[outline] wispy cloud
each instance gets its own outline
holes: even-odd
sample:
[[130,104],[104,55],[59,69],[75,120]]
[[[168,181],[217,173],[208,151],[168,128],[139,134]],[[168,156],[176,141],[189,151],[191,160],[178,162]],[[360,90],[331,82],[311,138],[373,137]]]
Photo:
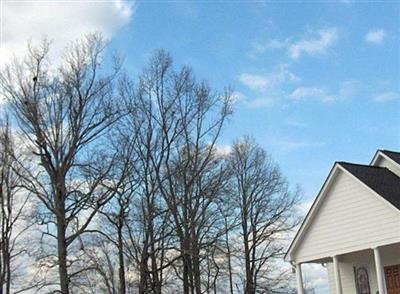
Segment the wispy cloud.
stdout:
[[271,40],[267,42],[266,47],[266,48],[277,49],[286,48],[284,47],[288,46],[289,40],[287,39],[283,41],[275,40]]
[[362,87],[363,87],[359,81],[353,80],[347,80],[340,82],[339,87],[336,94],[335,95],[335,99],[337,100],[350,99],[356,97],[362,89]]
[[321,54],[323,53],[338,40],[338,30],[335,28],[328,29],[320,30],[317,32],[317,36],[310,38],[305,38],[297,42],[292,43],[289,47],[288,52],[289,56],[293,59],[297,59],[303,54],[312,55]]
[[313,264],[309,263],[311,264],[304,264],[303,273],[304,271],[305,281],[303,282],[316,290],[316,293],[328,293],[329,291],[328,285],[329,283],[328,278],[328,274],[327,269],[320,264]]
[[237,91],[236,91],[232,93],[232,102],[235,103],[241,102],[245,100],[246,99],[247,99],[244,93]]
[[283,40],[272,39],[266,42],[262,43],[254,43],[250,56],[254,57],[264,52],[269,49],[283,49],[287,51],[287,55],[292,59],[297,59],[303,55],[308,55],[312,56],[320,54],[324,54],[330,47],[336,43],[339,38],[339,33],[336,27],[329,28],[317,30],[308,34],[308,36],[297,40],[294,38],[287,38]]
[[232,151],[232,146],[230,145],[217,145],[215,146],[217,154],[224,156],[229,155]]
[[248,55],[252,58],[258,57],[256,56],[263,53],[267,50],[270,49],[283,49],[288,47],[289,41],[288,39],[284,40],[285,41],[278,40],[272,39],[274,40],[270,40],[267,42],[262,43],[256,42],[252,44],[252,49]]
[[[256,76],[260,79],[260,84],[253,83],[256,79],[250,83],[242,83],[251,90],[258,90],[251,96],[255,96],[257,98],[249,98],[250,95],[247,95],[241,92],[234,92],[234,101],[240,103],[248,108],[260,108],[271,107],[275,105],[280,101],[285,98],[295,102],[312,101],[318,101],[324,103],[334,103],[340,101],[356,98],[362,93],[366,94],[360,82],[353,80],[346,80],[338,83],[337,87],[332,89],[330,88],[318,86],[297,86],[286,82],[293,81],[293,79],[281,79],[280,82],[276,82],[275,86],[268,88],[270,84],[268,79],[264,76]],[[375,97],[375,101],[386,101],[396,99],[398,94],[394,92],[388,92]],[[304,126],[303,123],[293,120],[286,120],[286,124],[298,127]],[[261,80],[265,81],[265,85],[261,83]],[[297,78],[294,80],[298,81],[301,79]],[[284,89],[286,88],[293,88],[290,90]]]
[[353,0],[339,0],[338,2],[342,4],[344,4],[348,5],[353,4]]
[[400,99],[400,93],[392,91],[387,91],[389,92],[385,92],[377,95],[372,99],[376,102],[379,102],[384,103],[382,102],[387,102]]
[[317,87],[298,87],[290,94],[290,98],[291,98],[296,101],[299,101],[307,99],[313,99],[318,100],[324,102],[333,102],[334,100],[333,96],[328,95],[324,89]]
[[242,73],[238,78],[240,82],[249,88],[253,90],[257,90],[264,89],[268,86],[270,82],[266,76],[258,75],[256,74]]
[[268,97],[261,97],[253,99],[247,99],[244,103],[247,108],[268,108],[274,106],[275,102],[276,99],[266,96]]
[[289,69],[288,65],[284,64],[279,66],[279,68],[275,71],[264,75],[256,74],[242,73],[238,78],[241,83],[247,87],[253,90],[264,90],[271,87],[281,83],[288,82],[296,82],[300,80],[300,78],[292,72]]
[[248,97],[244,94],[240,92],[234,92],[233,94],[234,102],[238,105],[240,105],[250,109],[259,108],[266,108],[271,107],[274,105],[275,101],[276,100],[271,97],[267,96],[255,98],[250,98]]
[[315,86],[309,87],[302,86],[295,89],[289,94],[290,98],[295,101],[316,100],[326,103],[330,103],[342,100],[351,99],[357,96],[361,90],[360,82],[352,80],[346,80],[339,83],[336,89],[328,91],[328,90],[322,87]]
[[373,29],[369,31],[368,32],[365,36],[365,40],[366,42],[378,45],[382,44],[387,35],[387,33],[382,29]]
[[307,127],[308,125],[307,123],[299,119],[292,117],[290,117],[286,119],[285,123],[289,126],[300,128]]
[[281,152],[286,153],[306,148],[315,148],[320,147],[324,145],[324,143],[320,142],[315,142],[307,141],[302,139],[286,138],[275,138],[270,141],[270,144],[279,149]]
[[312,205],[314,201],[314,199],[312,199],[310,200],[301,202],[298,206],[298,209],[301,215],[305,216],[311,208]]
[[36,42],[41,40],[45,37],[53,41],[52,52],[58,55],[69,41],[75,40],[90,32],[100,32],[107,38],[111,38],[119,29],[130,21],[134,12],[134,2],[125,0],[111,0],[109,1],[96,2],[90,1],[71,2],[61,1],[25,1],[21,2],[15,1],[5,1],[3,5],[3,43],[0,49],[0,65],[14,56],[20,57],[25,54],[28,41]]
[[273,106],[278,98],[276,97],[284,96],[284,92],[283,89],[288,85],[299,82],[301,79],[289,69],[288,64],[282,64],[273,71],[265,74],[242,73],[238,76],[238,80],[248,89],[246,90],[254,91],[251,96],[255,98],[249,98],[250,95],[246,95],[240,92],[235,94],[235,100],[241,102],[246,108],[264,108]]

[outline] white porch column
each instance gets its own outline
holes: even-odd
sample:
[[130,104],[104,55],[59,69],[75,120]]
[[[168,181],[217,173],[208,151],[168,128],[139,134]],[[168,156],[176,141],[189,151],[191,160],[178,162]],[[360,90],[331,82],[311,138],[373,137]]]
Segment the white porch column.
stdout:
[[304,289],[302,276],[301,265],[300,263],[296,263],[296,274],[297,286],[297,290],[298,294],[305,294]]
[[382,264],[380,252],[378,247],[373,249],[374,251],[374,255],[376,270],[378,285],[379,294],[385,294],[387,293],[385,279],[384,270]]
[[337,256],[333,256],[332,259],[333,259],[333,263],[334,269],[335,279],[336,293],[339,294],[343,294],[341,279],[340,274],[339,261]]

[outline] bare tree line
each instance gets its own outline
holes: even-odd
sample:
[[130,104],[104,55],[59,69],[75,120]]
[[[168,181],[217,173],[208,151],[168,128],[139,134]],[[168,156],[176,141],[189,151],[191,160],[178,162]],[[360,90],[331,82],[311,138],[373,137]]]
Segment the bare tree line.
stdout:
[[[113,60],[111,73],[103,67],[106,44],[98,34],[91,34],[67,48],[57,67],[49,57],[49,43],[44,41],[41,47],[30,47],[27,59],[9,64],[0,75],[1,92],[12,118],[5,122],[1,131],[0,168],[1,207],[0,272],[1,293],[19,293],[28,291],[40,293],[186,293],[288,293],[292,291],[289,274],[278,267],[287,235],[298,223],[295,213],[299,192],[291,188],[276,164],[255,141],[247,137],[234,142],[230,152],[222,152],[218,145],[224,129],[232,114],[233,99],[231,90],[215,91],[205,81],[198,81],[190,67],[175,68],[169,54],[161,50],[156,52],[136,79],[122,71],[118,59]],[[24,252],[34,258],[42,277],[28,279],[26,286],[15,282],[12,260]],[[19,220],[30,214],[40,233],[37,244],[21,242],[21,246],[14,246],[25,230],[16,227],[20,222],[26,227],[33,225]],[[18,136],[23,148],[14,148],[12,136]],[[25,205],[32,200],[36,205]],[[12,200],[18,197],[18,205]]]

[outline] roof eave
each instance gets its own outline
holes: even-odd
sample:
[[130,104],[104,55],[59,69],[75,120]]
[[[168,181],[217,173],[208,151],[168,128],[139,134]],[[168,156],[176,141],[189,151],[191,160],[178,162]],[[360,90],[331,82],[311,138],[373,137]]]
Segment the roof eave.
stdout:
[[339,167],[339,163],[335,162],[328,175],[318,194],[306,215],[300,227],[290,245],[284,257],[284,261],[293,261],[292,257],[291,255],[298,245],[298,243],[302,236],[304,231],[308,225],[318,207],[318,206],[332,182],[332,179],[336,173]]

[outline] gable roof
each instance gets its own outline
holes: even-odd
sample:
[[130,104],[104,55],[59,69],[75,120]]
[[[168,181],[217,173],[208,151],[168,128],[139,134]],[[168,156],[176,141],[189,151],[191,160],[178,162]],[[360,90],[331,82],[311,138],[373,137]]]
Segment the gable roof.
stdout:
[[382,158],[383,158],[390,161],[394,164],[396,165],[400,165],[400,152],[392,151],[390,150],[378,149],[375,154],[371,161],[370,165],[375,166],[379,165],[379,159]]
[[400,152],[391,151],[387,150],[380,150],[381,152],[397,163],[400,164]]
[[[363,165],[344,162],[335,162],[321,189],[304,219],[300,227],[290,245],[284,257],[285,260],[290,260],[291,253],[297,246],[297,244],[304,233],[304,230],[308,227],[309,223],[318,209],[333,179],[337,173],[337,171],[341,169],[346,171],[374,192],[375,196],[379,197],[394,209],[400,211],[400,177],[399,177],[388,169],[384,167],[379,167],[372,165]],[[372,164],[375,162],[380,153],[385,155],[394,161],[400,165],[394,158],[400,161],[400,153],[386,150],[378,150],[374,157]]]
[[[338,162],[340,165],[356,177],[379,195],[398,209],[400,210],[400,178],[389,170],[387,168],[343,162]],[[396,154],[400,155],[400,153]]]

